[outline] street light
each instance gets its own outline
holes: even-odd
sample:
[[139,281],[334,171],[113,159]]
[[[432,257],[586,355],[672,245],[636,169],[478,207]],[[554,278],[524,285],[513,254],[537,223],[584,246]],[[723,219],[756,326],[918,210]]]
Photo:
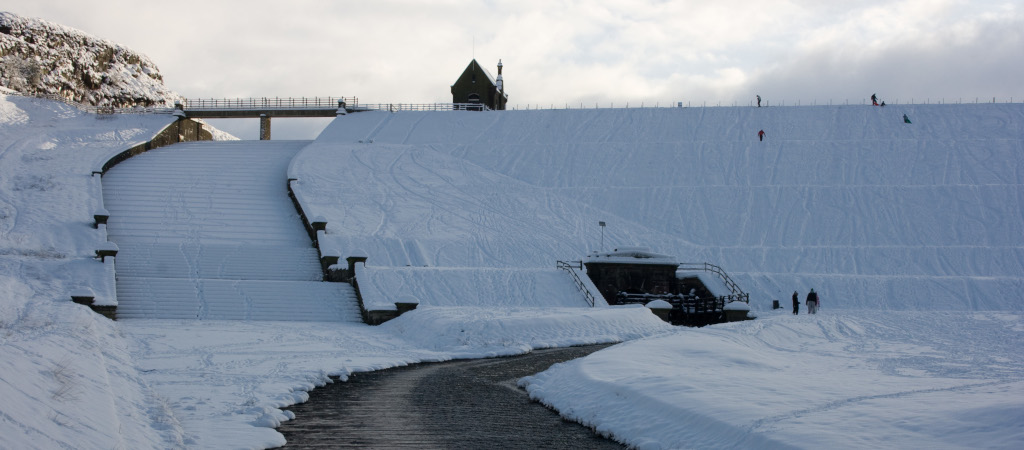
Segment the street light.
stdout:
[[603,221],[599,221],[599,225],[601,228],[601,250],[603,253],[603,251],[604,229],[606,225],[607,224]]

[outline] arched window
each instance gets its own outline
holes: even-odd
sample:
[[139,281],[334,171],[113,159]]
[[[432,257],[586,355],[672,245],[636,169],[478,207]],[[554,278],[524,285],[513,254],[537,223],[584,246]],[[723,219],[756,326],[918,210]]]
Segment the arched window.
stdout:
[[467,99],[469,103],[480,103],[481,101],[479,94],[475,93],[470,93]]

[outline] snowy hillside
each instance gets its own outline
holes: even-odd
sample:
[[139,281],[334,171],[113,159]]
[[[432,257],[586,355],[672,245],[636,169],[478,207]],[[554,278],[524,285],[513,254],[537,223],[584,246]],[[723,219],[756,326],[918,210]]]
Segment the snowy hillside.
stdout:
[[21,17],[9,12],[0,12],[0,85],[28,95],[54,95],[67,100],[88,105],[121,107],[142,106],[171,106],[180,96],[164,86],[157,66],[146,56],[118,44],[98,38],[72,28],[38,19]]
[[124,149],[149,140],[175,119],[170,116],[123,115],[98,117],[62,103],[25,97],[0,95],[0,362],[0,418],[0,448],[69,448],[100,447],[147,448],[154,442],[174,442],[168,432],[175,420],[140,378],[117,324],[69,301],[71,291],[90,290],[100,302],[114,301],[113,266],[95,260],[93,251],[107,241],[105,230],[92,227],[92,216],[101,206],[99,179],[91,171]]
[[[295,417],[280,408],[306,400],[307,391],[337,376],[427,361],[519,354],[541,347],[629,341],[522,381],[532,398],[637,448],[804,448],[843,447],[1022,448],[1024,315],[1021,311],[1024,105],[742,108],[404,113],[359,113],[341,117],[292,159],[289,175],[309,216],[324,215],[329,225],[322,244],[341,255],[366,254],[368,289],[387,301],[413,295],[421,307],[381,326],[338,323],[106,319],[68,301],[69,291],[86,287],[107,301],[114,295],[111,268],[91,255],[108,237],[90,221],[103,199],[94,168],[118,152],[148,139],[174,119],[169,116],[90,115],[62,103],[0,94],[0,399],[0,448],[265,448],[285,443],[272,426]],[[706,260],[723,266],[750,292],[760,319],[694,329],[668,326],[642,307],[581,307],[567,275],[553,269],[555,259],[577,259],[601,247],[598,221],[606,221],[605,248],[639,244],[688,262]],[[812,287],[823,293],[823,313],[813,316],[766,310],[772,299]],[[755,131],[764,128],[769,139],[758,143]],[[284,174],[267,185],[284,187]]]
[[[607,222],[605,247],[643,245],[686,262],[710,262],[722,266],[749,293],[755,310],[770,307],[771,301],[816,288],[830,309],[1021,310],[1024,285],[1024,202],[1020,195],[1024,181],[1024,108],[1017,104],[978,105],[845,106],[748,108],[690,108],[518,111],[485,114],[420,112],[351,114],[335,121],[293,163],[292,173],[316,214],[328,218],[328,237],[341,254],[359,249],[368,255],[368,266],[551,267],[557,259],[578,259],[600,246],[599,220]],[[768,136],[763,143],[756,138],[762,128]]]

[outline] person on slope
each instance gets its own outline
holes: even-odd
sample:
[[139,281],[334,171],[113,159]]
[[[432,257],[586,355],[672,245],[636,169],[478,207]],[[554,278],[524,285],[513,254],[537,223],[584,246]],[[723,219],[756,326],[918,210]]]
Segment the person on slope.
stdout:
[[817,293],[812,288],[806,298],[806,302],[808,309],[808,314],[816,314],[819,304],[819,298]]
[[911,124],[911,122],[907,115],[905,114],[904,113],[903,118],[904,122],[908,124]]
[[873,106],[879,106],[879,105],[876,94],[872,94],[871,98]]
[[761,107],[761,99],[760,95],[756,95],[757,107]]
[[764,130],[763,129],[758,132],[759,141],[763,141],[765,134],[766,134]]
[[794,291],[792,298],[793,309],[793,313],[794,315],[798,315],[800,302],[799,301],[799,295],[797,291]]

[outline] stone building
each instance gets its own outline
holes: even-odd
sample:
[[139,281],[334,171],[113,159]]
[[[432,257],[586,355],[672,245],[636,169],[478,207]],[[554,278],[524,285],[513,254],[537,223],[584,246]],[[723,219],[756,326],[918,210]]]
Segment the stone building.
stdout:
[[495,110],[504,110],[507,102],[507,96],[504,90],[502,75],[502,64],[500,59],[497,66],[499,75],[495,78],[474,59],[473,59],[451,88],[452,97],[455,104],[470,105],[465,109],[480,110],[490,109]]
[[619,293],[640,294],[676,294],[679,288],[676,273],[679,265],[674,257],[650,252],[648,248],[636,247],[622,247],[606,253],[595,253],[588,256],[584,261],[589,276],[606,300],[611,304],[615,304]]

